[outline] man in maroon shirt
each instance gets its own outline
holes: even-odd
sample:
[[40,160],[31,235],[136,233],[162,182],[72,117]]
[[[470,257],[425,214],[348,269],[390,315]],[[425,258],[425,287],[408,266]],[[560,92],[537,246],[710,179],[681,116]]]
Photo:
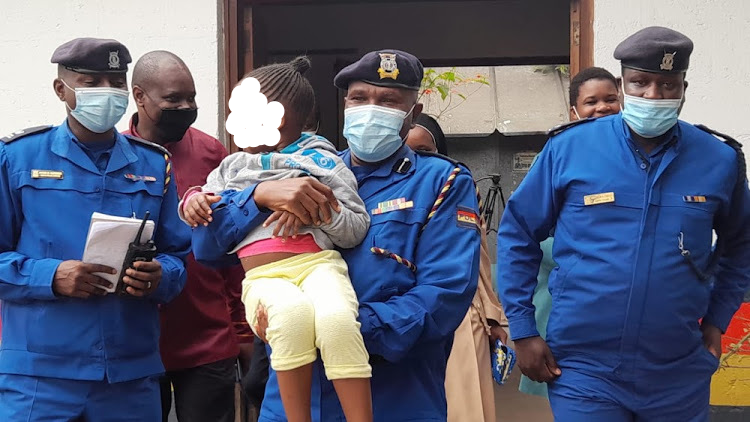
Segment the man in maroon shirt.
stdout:
[[[171,405],[170,387],[174,388],[176,413],[179,422],[196,421],[234,422],[234,389],[236,377],[236,359],[249,360],[252,344],[252,333],[245,317],[245,311],[240,299],[243,272],[240,266],[229,267],[218,271],[197,263],[191,253],[187,260],[187,280],[184,290],[175,300],[161,308],[161,333],[160,346],[162,359],[167,372],[162,387],[163,420],[166,421]],[[132,117],[129,133],[164,146],[172,155],[173,171],[180,197],[189,187],[205,185],[207,175],[228,155],[225,147],[215,138],[191,127],[197,116],[195,85],[189,69],[179,57],[166,51],[155,51],[146,54],[136,63],[133,74],[133,94],[138,110]]]

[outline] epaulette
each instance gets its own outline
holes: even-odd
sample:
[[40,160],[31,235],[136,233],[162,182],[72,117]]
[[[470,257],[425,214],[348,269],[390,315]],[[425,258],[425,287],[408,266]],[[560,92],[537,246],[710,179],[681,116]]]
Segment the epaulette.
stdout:
[[44,125],[25,129],[20,131],[15,132],[5,137],[0,138],[0,141],[7,144],[27,136],[34,134],[42,133],[52,129],[54,127],[51,125]]
[[160,145],[132,135],[124,135],[127,139],[158,150],[160,152],[170,157],[171,157],[171,153],[167,149]]
[[576,120],[559,125],[549,130],[547,133],[548,136],[551,137],[555,136],[570,128],[587,122],[593,121],[596,119],[588,117],[588,118]]
[[720,132],[714,130],[709,128],[704,125],[700,124],[696,124],[695,127],[710,134],[723,140],[725,144],[733,148],[737,155],[739,166],[738,165],[739,174],[742,179],[746,174],[746,163],[744,154],[742,150],[742,144],[738,141],[730,136]]
[[429,156],[440,158],[449,162],[455,166],[459,166],[460,165],[466,167],[466,165],[458,161],[457,161],[450,157],[437,153],[421,150],[416,150],[415,152],[420,155]]

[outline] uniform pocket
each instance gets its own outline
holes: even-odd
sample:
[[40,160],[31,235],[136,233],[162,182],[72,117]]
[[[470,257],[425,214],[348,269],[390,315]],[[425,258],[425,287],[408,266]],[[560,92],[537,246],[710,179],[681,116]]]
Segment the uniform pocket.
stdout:
[[109,177],[106,182],[105,188],[107,192],[107,199],[112,205],[118,209],[125,210],[130,215],[134,214],[138,218],[142,218],[147,210],[151,213],[151,219],[157,222],[164,194],[164,185],[162,180],[150,181],[138,180],[134,181],[126,178]]
[[[604,187],[606,188],[592,189],[571,188],[568,193],[563,211],[566,215],[575,218],[575,226],[581,230],[584,230],[590,241],[602,244],[618,243],[622,241],[620,234],[624,232],[635,234],[639,233],[644,204],[644,197],[642,193],[633,193]],[[611,194],[607,201],[588,205],[586,198],[592,195],[605,195]]]
[[712,249],[713,241],[713,230],[715,214],[718,208],[718,202],[710,197],[705,197],[705,202],[686,202],[683,196],[674,194],[663,194],[658,203],[660,207],[660,221],[674,239],[675,250],[679,253],[679,245],[678,238],[682,238],[683,248],[690,251],[691,258],[702,267],[706,265]]
[[577,253],[566,267],[555,267],[550,274],[548,284],[548,288],[552,296],[553,302],[557,300],[561,296],[564,291],[567,278],[571,271],[578,265],[582,258],[580,254]]
[[101,192],[100,179],[96,178],[79,178],[77,181],[75,175],[64,175],[62,179],[46,178],[33,178],[30,171],[16,173],[16,183],[18,187],[24,194],[24,199],[30,198],[50,200],[64,200],[72,191],[85,194]]
[[[377,265],[382,267],[385,274],[394,274],[393,283],[383,283],[382,289],[388,289],[392,294],[394,289],[401,294],[414,286],[416,269],[415,258],[415,249],[421,228],[427,218],[428,213],[426,209],[411,208],[371,216],[370,233],[373,233],[372,238],[371,249],[376,256]],[[410,267],[409,263],[415,265]]]

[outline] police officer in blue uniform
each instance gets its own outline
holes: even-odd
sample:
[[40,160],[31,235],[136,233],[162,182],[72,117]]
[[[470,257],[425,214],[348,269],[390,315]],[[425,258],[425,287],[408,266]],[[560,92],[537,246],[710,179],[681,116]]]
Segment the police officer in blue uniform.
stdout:
[[[422,65],[416,57],[396,49],[369,53],[340,72],[334,80],[336,86],[346,91],[344,134],[351,148],[341,155],[358,179],[359,192],[371,214],[371,226],[365,240],[357,247],[341,251],[349,266],[349,272],[360,302],[359,319],[364,340],[372,359],[373,375],[371,380],[375,421],[425,421],[446,420],[446,402],[443,382],[454,331],[464,317],[477,286],[479,250],[480,244],[476,193],[471,174],[466,167],[444,157],[415,153],[403,142],[422,107],[416,100],[423,73]],[[271,210],[288,209],[309,224],[318,219],[319,211],[330,213],[330,190],[310,177],[289,180],[264,182],[240,192],[223,192],[221,201],[214,207],[212,224],[194,230],[193,238],[196,258],[215,262],[241,240],[249,230],[264,222]],[[313,372],[312,421],[345,421],[344,416],[332,385],[325,377],[319,361]],[[260,421],[286,421],[275,375],[271,371],[260,417]]]
[[[633,421],[683,422],[708,420],[710,378],[719,365],[721,338],[750,283],[750,201],[744,161],[738,142],[708,129],[678,120],[687,84],[685,77],[693,44],[685,35],[664,27],[650,27],[631,35],[616,48],[615,56],[622,64],[624,107],[620,114],[575,122],[554,131],[534,166],[509,201],[498,234],[498,284],[517,349],[520,369],[532,379],[549,383],[550,402],[556,421],[618,422]],[[542,252],[538,245],[555,228],[554,260],[558,265],[550,274],[549,287],[553,302],[545,344],[536,331],[532,298]],[[712,230],[719,236],[713,247]]]
[[[185,282],[184,258],[189,248],[190,234],[178,217],[176,189],[167,150],[143,140],[119,134],[113,127],[124,114],[128,100],[126,74],[131,58],[125,46],[114,40],[83,38],[65,43],[54,52],[51,62],[58,64],[58,77],[54,82],[55,93],[67,108],[67,119],[60,125],[28,129],[0,139],[0,273],[3,330],[0,351],[0,421],[41,420],[68,421],[158,421],[161,417],[158,380],[153,377],[163,371],[158,348],[159,329],[158,304],[168,302],[178,294]],[[127,295],[104,294],[110,283],[97,274],[116,272],[110,267],[80,262],[93,212],[142,219],[147,211],[155,224],[154,240],[159,252],[153,262],[138,262],[126,272]]]

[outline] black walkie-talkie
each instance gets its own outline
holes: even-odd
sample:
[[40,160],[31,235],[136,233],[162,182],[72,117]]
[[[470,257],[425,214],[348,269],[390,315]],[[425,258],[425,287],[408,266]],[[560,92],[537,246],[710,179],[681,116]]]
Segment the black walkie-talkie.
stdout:
[[141,261],[149,262],[153,260],[157,253],[157,249],[152,239],[150,239],[144,243],[141,243],[141,236],[150,214],[147,210],[143,219],[136,236],[133,242],[129,244],[120,274],[116,290],[116,293],[120,295],[127,295],[126,289],[127,285],[123,282],[123,278],[126,274],[126,270],[133,267],[133,263]]

